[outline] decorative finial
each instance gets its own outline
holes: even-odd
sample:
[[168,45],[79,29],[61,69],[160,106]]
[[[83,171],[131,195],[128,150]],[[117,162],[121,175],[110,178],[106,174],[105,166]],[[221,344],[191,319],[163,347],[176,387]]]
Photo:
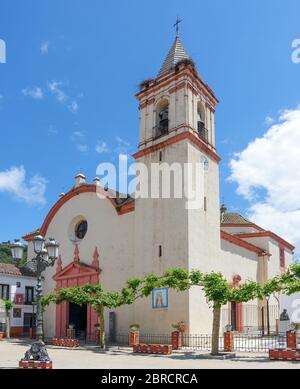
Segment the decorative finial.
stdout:
[[92,264],[94,268],[95,267],[97,269],[99,269],[99,254],[98,249],[96,246],[93,256],[93,260]]
[[74,254],[74,262],[79,262],[80,260],[79,254],[80,255],[78,244],[75,245]]
[[177,15],[177,19],[175,25],[174,23],[174,27],[176,27],[176,35],[178,38],[179,34],[179,24],[184,20],[180,19],[179,18]]

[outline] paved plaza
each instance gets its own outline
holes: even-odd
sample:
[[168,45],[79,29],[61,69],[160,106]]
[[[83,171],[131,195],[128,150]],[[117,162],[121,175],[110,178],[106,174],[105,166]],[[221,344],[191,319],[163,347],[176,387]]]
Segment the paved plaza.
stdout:
[[[256,354],[252,353],[237,353],[236,358],[232,360],[220,360],[202,359],[204,352],[196,352],[192,351],[176,352],[169,356],[149,355],[133,354],[131,349],[125,348],[112,347],[105,353],[100,351],[98,347],[94,346],[90,346],[73,349],[60,348],[49,345],[48,350],[50,357],[52,358],[55,369],[151,369],[212,369],[216,368],[223,369],[275,369],[279,368],[292,369],[300,369],[300,363],[294,362],[273,362],[269,361],[265,353]],[[0,342],[0,368],[17,368],[19,359],[23,356],[30,343],[23,340],[4,340]]]

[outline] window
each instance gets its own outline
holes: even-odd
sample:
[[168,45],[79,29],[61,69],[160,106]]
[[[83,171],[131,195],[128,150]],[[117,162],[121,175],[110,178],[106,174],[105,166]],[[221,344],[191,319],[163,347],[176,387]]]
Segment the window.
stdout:
[[203,141],[208,142],[208,131],[205,126],[205,109],[202,103],[200,102],[198,102],[197,109],[197,124],[198,132],[199,136]]
[[204,210],[206,213],[207,209],[207,197],[204,197]]
[[83,239],[85,236],[87,232],[88,226],[87,221],[83,220],[85,221],[80,221],[76,226],[75,231],[75,235],[77,239]]
[[169,104],[168,99],[164,98],[162,99],[161,99],[156,108],[157,115],[156,120],[156,132],[155,136],[158,136],[163,135],[168,133],[169,129]]
[[159,256],[161,259],[162,255],[162,245],[159,245]]
[[285,249],[282,247],[280,247],[280,266],[283,270],[285,267]]
[[13,318],[21,318],[22,316],[22,310],[19,308],[13,308]]
[[162,157],[163,159],[162,152],[163,151],[160,151],[159,154],[159,162],[162,162]]
[[9,300],[10,296],[9,289],[9,285],[1,284],[0,285],[0,298],[4,300]]
[[32,304],[34,300],[34,288],[32,287],[27,287],[26,285],[25,290],[25,304]]
[[17,288],[20,288],[21,286],[21,282],[17,282],[16,285]]

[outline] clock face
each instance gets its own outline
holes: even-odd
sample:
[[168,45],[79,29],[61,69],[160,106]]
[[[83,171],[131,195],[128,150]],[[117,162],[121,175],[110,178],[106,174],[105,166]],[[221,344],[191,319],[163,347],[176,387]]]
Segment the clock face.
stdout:
[[201,157],[201,162],[203,165],[204,170],[207,171],[208,171],[209,167],[209,163],[208,159],[204,156]]

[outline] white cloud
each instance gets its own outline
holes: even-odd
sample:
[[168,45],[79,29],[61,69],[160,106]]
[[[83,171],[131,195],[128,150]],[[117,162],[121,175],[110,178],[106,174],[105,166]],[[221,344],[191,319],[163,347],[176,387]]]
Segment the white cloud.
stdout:
[[76,102],[75,100],[71,102],[68,106],[69,110],[73,113],[76,113],[78,111],[79,107],[78,102],[77,104],[77,100]]
[[279,118],[267,131],[263,137],[254,139],[242,152],[236,154],[230,163],[231,173],[229,180],[238,184],[237,192],[250,202],[250,207],[247,215],[255,222],[265,228],[272,230],[300,247],[300,196],[300,154],[299,150],[300,140],[300,107],[282,112]]
[[77,112],[79,108],[79,103],[75,100],[71,100],[70,98],[63,88],[64,87],[64,83],[60,81],[51,81],[53,82],[48,82],[48,88],[51,93],[56,99],[59,103],[64,105],[71,111],[69,112],[75,113]]
[[49,41],[45,41],[47,42],[43,42],[40,47],[41,54],[43,55],[48,54],[49,48]]
[[84,153],[88,151],[88,145],[84,144],[76,144],[76,146],[79,151]]
[[30,97],[36,100],[40,100],[44,98],[44,94],[42,88],[37,86],[33,86],[35,87],[28,87],[24,89],[21,91],[24,96],[29,97]]
[[97,153],[101,154],[110,152],[110,151],[106,143],[102,141],[98,141],[96,145],[96,149],[95,147]]
[[114,150],[115,153],[118,154],[129,154],[130,143],[126,141],[118,136],[115,139],[117,143],[117,147]]
[[269,116],[268,115],[265,119],[265,124],[269,126],[273,124],[275,121],[275,119]]
[[89,147],[88,146],[85,142],[86,134],[84,131],[77,130],[73,132],[73,133],[70,137],[71,141],[74,142],[77,149],[79,151],[84,153],[88,151]]
[[26,172],[24,166],[18,167],[12,167],[9,169],[4,171],[0,171],[0,192],[6,192],[12,195],[15,199],[23,201],[30,205],[43,205],[46,203],[45,194],[47,182],[45,178],[41,177],[40,175],[36,175],[32,177],[28,180],[26,180]]
[[48,87],[51,93],[56,97],[57,101],[61,103],[65,103],[68,97],[67,96],[65,92],[63,91],[62,87],[63,83],[58,81],[53,81],[49,83],[48,82]]

